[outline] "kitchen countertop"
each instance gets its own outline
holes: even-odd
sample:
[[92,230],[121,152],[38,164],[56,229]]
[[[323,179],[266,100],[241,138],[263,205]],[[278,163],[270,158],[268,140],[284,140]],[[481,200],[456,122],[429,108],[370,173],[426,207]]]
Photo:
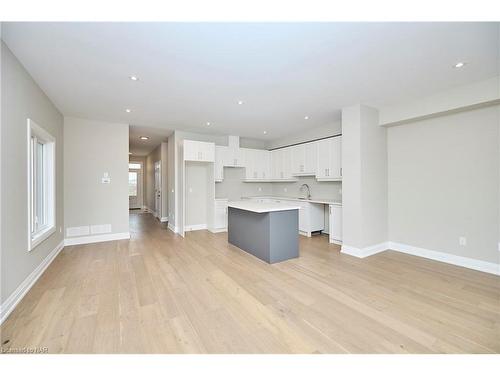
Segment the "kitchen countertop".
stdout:
[[291,201],[306,202],[333,205],[342,205],[342,201],[337,201],[330,199],[310,198],[312,199],[301,199],[297,197],[293,197],[273,196],[251,196],[247,197],[242,197],[242,199],[267,199],[286,200]]
[[228,203],[228,207],[249,211],[257,213],[263,213],[280,211],[297,210],[301,208],[300,206],[291,204],[290,205],[286,204],[276,203],[272,202],[268,203],[264,203],[252,201],[247,199],[248,200],[235,201],[231,201]]

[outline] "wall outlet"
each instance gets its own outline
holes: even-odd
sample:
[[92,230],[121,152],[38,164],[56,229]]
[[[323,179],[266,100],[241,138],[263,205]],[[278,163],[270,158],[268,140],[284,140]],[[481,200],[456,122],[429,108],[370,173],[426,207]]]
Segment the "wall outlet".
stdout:
[[287,188],[285,186],[283,189],[285,193],[287,192]]
[[262,188],[260,187],[258,187],[258,191],[261,192],[262,190]]
[[189,191],[190,194],[191,192],[192,194],[193,190],[190,186]]
[[466,246],[467,244],[467,242],[466,237],[459,237],[459,245],[462,246]]

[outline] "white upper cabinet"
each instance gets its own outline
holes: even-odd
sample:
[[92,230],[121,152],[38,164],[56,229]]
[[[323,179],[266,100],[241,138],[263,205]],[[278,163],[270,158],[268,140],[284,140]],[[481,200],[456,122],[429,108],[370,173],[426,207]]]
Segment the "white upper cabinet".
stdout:
[[245,154],[244,149],[238,148],[232,148],[227,147],[226,146],[227,152],[224,159],[223,165],[229,167],[245,167]]
[[283,173],[283,149],[277,149],[279,150],[275,150],[271,151],[271,178],[275,180],[283,179],[284,178]]
[[219,182],[223,180],[223,173],[224,161],[226,160],[228,152],[228,147],[224,146],[215,146],[215,172],[214,176],[216,182]]
[[183,144],[184,154],[184,160],[187,161],[213,162],[215,161],[215,144],[213,143],[188,140],[184,140]]
[[341,136],[336,137],[323,140],[317,142],[317,165],[316,178],[323,181],[330,180],[340,180],[342,176],[341,151]]
[[291,147],[292,174],[305,176],[306,175],[315,175],[316,171],[317,163],[317,142],[310,142],[304,144]]
[[246,168],[245,177],[246,180],[271,180],[271,161],[270,152],[265,150],[251,149],[244,149],[245,165]]
[[291,148],[283,148],[281,149],[273,150],[271,153],[271,178],[274,180],[289,180],[293,178],[291,168],[292,163],[291,158]]

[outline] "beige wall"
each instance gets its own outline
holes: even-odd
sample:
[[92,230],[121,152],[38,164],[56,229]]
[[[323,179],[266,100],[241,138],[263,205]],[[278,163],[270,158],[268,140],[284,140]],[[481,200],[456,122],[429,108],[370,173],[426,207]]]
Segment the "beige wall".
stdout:
[[[64,196],[65,206],[65,228],[92,225],[112,224],[112,233],[129,233],[128,206],[128,151],[129,145],[128,124],[111,123],[66,117],[64,121],[64,128],[65,150],[64,154],[65,166],[65,192]],[[101,184],[101,178],[106,171],[111,178],[111,184]]]
[[[498,262],[499,220],[499,106],[450,115],[389,128],[388,133],[388,146],[389,236],[391,241],[465,257],[491,262]],[[459,246],[459,236],[466,236],[467,246]]]
[[[64,239],[59,230],[63,225],[64,220],[63,201],[63,152],[64,148],[63,131],[63,118],[61,114],[2,41],[1,44],[1,154],[1,199],[2,203],[1,218],[1,302],[3,303],[36,268]],[[28,253],[27,245],[28,231],[27,144],[27,118],[30,118],[56,138],[56,232]]]

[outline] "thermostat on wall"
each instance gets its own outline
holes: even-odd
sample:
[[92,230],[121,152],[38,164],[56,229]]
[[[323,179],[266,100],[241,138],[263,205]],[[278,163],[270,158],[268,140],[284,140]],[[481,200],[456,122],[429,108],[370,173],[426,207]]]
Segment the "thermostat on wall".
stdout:
[[103,175],[102,180],[101,178],[101,183],[104,184],[110,184],[111,180],[109,176],[109,173],[107,172],[106,171]]

